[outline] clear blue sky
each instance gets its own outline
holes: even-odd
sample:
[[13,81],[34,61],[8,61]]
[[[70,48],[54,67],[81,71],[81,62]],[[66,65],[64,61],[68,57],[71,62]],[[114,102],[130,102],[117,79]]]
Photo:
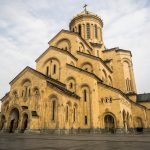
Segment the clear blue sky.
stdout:
[[64,29],[68,29],[68,25],[72,17],[78,13],[83,10],[83,6],[86,2],[88,5],[88,10],[98,14],[102,18],[104,23],[104,27],[103,32],[104,42],[107,48],[118,47],[124,49],[131,50],[133,55],[134,71],[137,85],[137,89],[138,93],[150,92],[150,45],[150,0],[81,0],[14,0],[0,0],[0,71],[0,99],[7,92],[9,91],[9,82],[22,70],[27,66],[35,67],[35,59],[42,53],[43,53],[48,46],[48,41],[63,28]]

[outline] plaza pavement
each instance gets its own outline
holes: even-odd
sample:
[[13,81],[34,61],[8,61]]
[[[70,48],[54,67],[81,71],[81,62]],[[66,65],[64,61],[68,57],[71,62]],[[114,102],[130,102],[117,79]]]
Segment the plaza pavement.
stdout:
[[126,135],[120,135],[106,134],[108,135],[102,134],[94,134],[74,135],[64,135],[62,136],[46,134],[6,134],[0,133],[0,150],[150,150],[150,134],[146,134]]

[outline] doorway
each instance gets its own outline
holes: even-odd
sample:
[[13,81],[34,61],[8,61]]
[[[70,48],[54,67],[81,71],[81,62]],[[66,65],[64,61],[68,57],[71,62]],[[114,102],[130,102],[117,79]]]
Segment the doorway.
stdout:
[[105,127],[105,131],[108,133],[115,133],[115,124],[114,117],[111,115],[106,115],[104,118]]

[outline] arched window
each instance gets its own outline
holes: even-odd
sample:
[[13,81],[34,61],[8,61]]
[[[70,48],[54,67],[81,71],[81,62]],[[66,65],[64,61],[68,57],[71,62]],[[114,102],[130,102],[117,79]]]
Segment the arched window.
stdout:
[[67,103],[66,110],[66,120],[68,123],[69,117],[69,105]]
[[71,90],[73,87],[73,83],[71,82],[69,86]]
[[88,123],[88,119],[86,115],[85,117],[85,122],[84,122],[86,126]]
[[86,103],[87,99],[87,90],[85,88],[83,92],[84,92],[84,100]]
[[35,96],[39,96],[40,94],[40,92],[38,88],[36,86],[33,91]]
[[23,89],[22,90],[22,97],[26,99],[30,96],[31,96],[31,81],[27,79],[28,80],[25,80],[22,84]]
[[53,68],[53,74],[56,74],[56,65],[54,63]]
[[74,106],[73,111],[73,122],[76,122],[76,116],[77,110],[77,106]]
[[69,77],[68,79],[67,77],[67,89],[73,92],[77,91],[76,90],[76,82],[74,78],[73,77]]
[[56,105],[56,100],[52,100],[52,121],[55,121],[55,117]]
[[90,63],[86,62],[88,63],[84,63],[81,67],[82,69],[88,71],[89,72],[93,72],[93,67]]
[[90,39],[90,24],[88,22],[86,25],[87,38],[88,39]]
[[49,73],[49,67],[47,65],[46,70],[46,74],[48,77]]
[[95,32],[95,38],[99,37],[98,36],[97,31],[97,25],[94,26]]
[[78,32],[81,37],[82,31],[81,24],[79,24],[78,27]]

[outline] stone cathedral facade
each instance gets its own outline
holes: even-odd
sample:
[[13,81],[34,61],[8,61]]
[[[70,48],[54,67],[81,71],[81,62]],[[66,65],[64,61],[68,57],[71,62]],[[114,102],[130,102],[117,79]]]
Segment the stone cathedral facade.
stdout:
[[132,61],[132,55],[130,51],[115,47],[110,49],[106,49],[104,43],[102,34],[103,22],[100,17],[95,14],[90,12],[85,9],[85,10],[75,16],[71,21],[69,25],[69,30],[62,30],[48,42],[49,46],[36,60],[36,70],[29,67],[27,67],[16,76],[10,83],[10,91],[1,99],[2,103],[2,110],[0,116],[0,132],[46,132],[60,134],[82,133],[84,132],[88,133],[92,132],[101,133],[107,132],[114,133],[120,133],[139,132],[148,130],[150,127],[150,94],[145,100],[146,96],[137,94]]

